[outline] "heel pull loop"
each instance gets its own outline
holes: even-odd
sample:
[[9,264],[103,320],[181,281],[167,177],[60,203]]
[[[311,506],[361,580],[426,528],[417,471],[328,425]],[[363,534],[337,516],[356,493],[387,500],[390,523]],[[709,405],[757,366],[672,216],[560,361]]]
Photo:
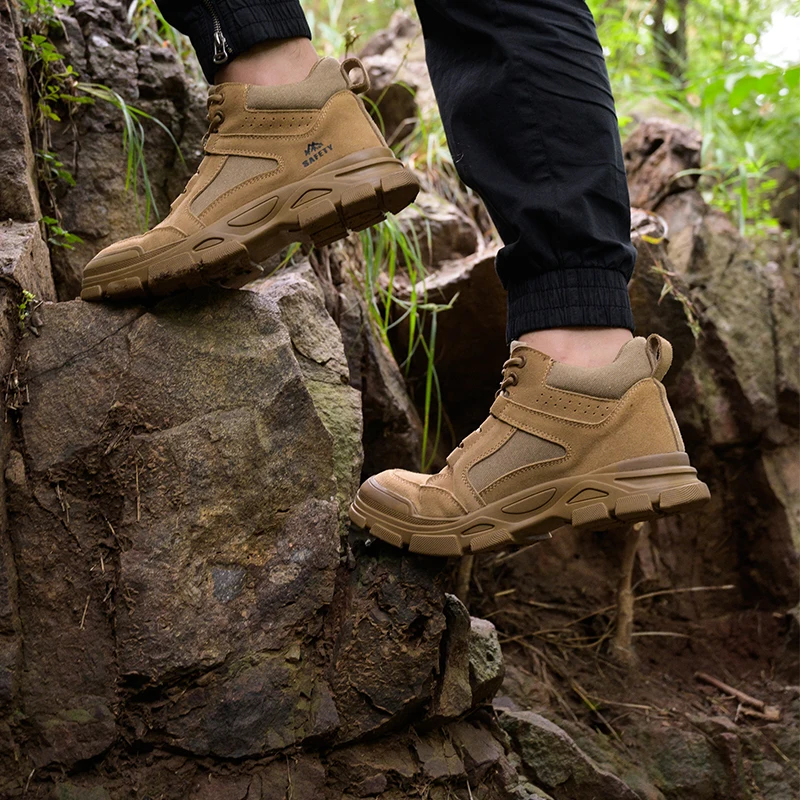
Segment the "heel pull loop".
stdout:
[[673,349],[669,341],[656,334],[651,334],[647,340],[647,353],[652,369],[651,376],[661,382],[671,366],[673,357]]
[[[344,60],[341,64],[341,70],[350,90],[358,94],[368,91],[370,87],[370,82],[368,73],[362,62],[357,57],[351,57]],[[354,70],[359,70],[361,74],[357,80],[354,80],[349,73]]]

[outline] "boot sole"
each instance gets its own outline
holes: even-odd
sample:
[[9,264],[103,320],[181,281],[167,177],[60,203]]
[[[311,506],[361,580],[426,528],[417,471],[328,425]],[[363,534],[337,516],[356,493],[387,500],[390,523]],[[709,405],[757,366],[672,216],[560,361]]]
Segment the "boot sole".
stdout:
[[511,545],[524,545],[550,537],[553,530],[568,523],[580,531],[601,531],[700,508],[710,499],[708,485],[698,480],[686,453],[671,453],[626,460],[578,477],[570,477],[544,483],[499,500],[462,517],[450,519],[419,518],[414,522],[398,518],[392,510],[364,502],[359,493],[350,508],[350,517],[355,526],[384,541],[420,554],[440,556],[457,556],[497,549]]
[[323,246],[344,238],[352,231],[364,230],[384,220],[387,213],[398,213],[415,200],[420,184],[388,148],[374,148],[352,154],[317,171],[307,178],[280,188],[227,214],[198,232],[145,258],[119,266],[99,267],[97,274],[84,274],[81,298],[87,301],[138,299],[149,296],[164,296],[205,285],[220,285],[236,289],[264,275],[258,264],[296,242]]

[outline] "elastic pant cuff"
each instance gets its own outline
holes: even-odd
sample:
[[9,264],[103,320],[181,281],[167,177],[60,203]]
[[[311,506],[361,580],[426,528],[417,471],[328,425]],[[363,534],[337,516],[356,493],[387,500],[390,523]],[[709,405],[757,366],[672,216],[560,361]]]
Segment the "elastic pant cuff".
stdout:
[[[293,38],[312,38],[311,30],[298,0],[273,0],[269,3],[255,3],[245,8],[237,8],[234,15],[226,5],[220,2],[215,5],[222,29],[229,46],[228,62],[261,42]],[[208,82],[214,84],[216,72],[225,65],[214,62],[214,30],[213,19],[205,10],[203,4],[197,3],[197,15],[187,22],[187,32],[195,48],[202,70]]]
[[604,268],[586,267],[548,272],[508,285],[508,307],[507,338],[509,343],[529,331],[564,327],[617,327],[635,329],[625,275],[620,272]]

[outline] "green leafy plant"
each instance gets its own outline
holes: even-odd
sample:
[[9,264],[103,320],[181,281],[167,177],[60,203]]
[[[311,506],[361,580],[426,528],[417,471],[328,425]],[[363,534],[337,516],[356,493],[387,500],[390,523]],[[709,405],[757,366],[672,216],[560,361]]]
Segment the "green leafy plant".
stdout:
[[74,249],[75,244],[81,243],[83,240],[79,236],[68,231],[63,228],[60,221],[56,218],[45,215],[40,219],[44,225],[47,232],[46,239],[51,245],[71,250]]
[[29,317],[36,300],[36,298],[34,294],[27,290],[22,290],[22,297],[18,305],[18,318],[20,326],[23,326],[28,317]]
[[767,199],[771,186],[768,170],[781,162],[793,169],[800,165],[797,132],[800,121],[800,64],[782,67],[758,60],[758,45],[775,12],[789,8],[780,0],[770,0],[757,6],[738,0],[637,0],[621,5],[609,0],[590,0],[606,55],[623,129],[646,114],[661,113],[697,128],[703,135],[701,190],[709,203],[732,214],[743,234],[762,236],[775,230]]

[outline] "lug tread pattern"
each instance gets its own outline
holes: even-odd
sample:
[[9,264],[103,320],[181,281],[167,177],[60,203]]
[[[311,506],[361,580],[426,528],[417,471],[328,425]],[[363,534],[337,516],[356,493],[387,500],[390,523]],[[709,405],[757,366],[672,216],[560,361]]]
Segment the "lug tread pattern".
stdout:
[[[711,497],[706,484],[697,479],[684,485],[655,491],[651,494],[644,492],[606,497],[573,509],[566,519],[553,519],[552,530],[556,530],[566,521],[582,532],[603,531],[657,518],[664,515],[692,511],[702,507]],[[363,530],[365,534],[379,538],[397,547],[408,548],[411,552],[437,556],[460,556],[550,538],[550,534],[540,521],[532,520],[533,528],[512,532],[499,527],[472,535],[459,533],[407,533],[408,540],[402,535],[370,520],[368,507],[361,506],[357,497],[350,509],[350,518],[356,528]],[[453,523],[456,530],[460,523],[457,518]]]

